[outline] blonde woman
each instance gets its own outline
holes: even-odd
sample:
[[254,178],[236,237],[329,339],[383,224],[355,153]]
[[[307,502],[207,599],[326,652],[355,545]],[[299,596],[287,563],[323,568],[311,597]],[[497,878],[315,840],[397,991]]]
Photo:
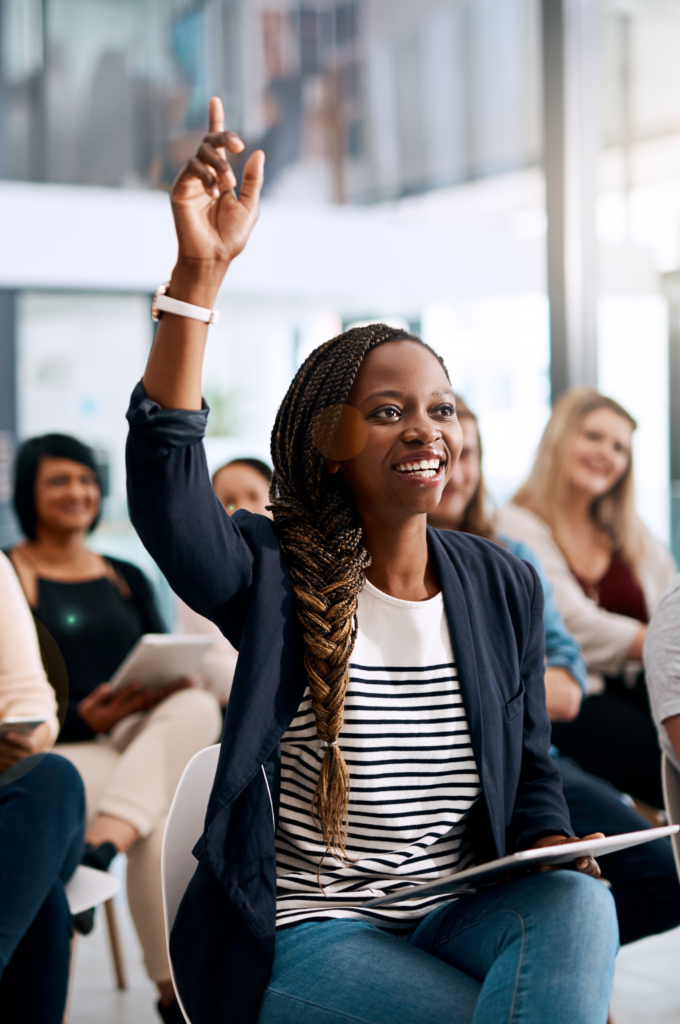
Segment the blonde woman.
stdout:
[[617,788],[656,808],[662,806],[658,743],[650,714],[641,661],[648,621],[676,570],[670,551],[652,536],[635,512],[631,437],[638,424],[619,403],[585,386],[571,389],[559,399],[543,435],[530,476],[499,516],[499,531],[532,547],[541,559],[553,585],[556,601],[566,624],[581,644],[589,674],[589,695],[576,722],[553,726],[553,737],[562,752],[574,758],[585,770],[611,781]]

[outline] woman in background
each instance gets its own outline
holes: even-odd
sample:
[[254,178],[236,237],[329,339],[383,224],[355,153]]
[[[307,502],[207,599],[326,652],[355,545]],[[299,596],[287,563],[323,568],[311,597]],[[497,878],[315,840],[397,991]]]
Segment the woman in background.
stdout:
[[106,871],[117,852],[128,854],[127,887],[131,911],[143,950],[147,972],[159,989],[164,1019],[182,1021],[173,990],[167,958],[161,895],[160,852],[166,815],[181,773],[193,754],[218,739],[221,723],[218,704],[210,694],[188,687],[184,679],[165,689],[145,689],[134,683],[112,692],[107,682],[142,634],[164,631],[149,584],[139,569],[126,562],[96,554],[86,543],[101,514],[101,483],[92,450],[72,437],[54,434],[27,440],[16,457],[15,505],[26,539],[11,550],[10,557],[35,616],[51,634],[64,659],[70,687],[67,718],[59,736],[59,752],[77,767],[85,783],[88,811],[85,863]]
[[529,478],[509,504],[499,511],[498,530],[530,546],[539,556],[552,583],[556,602],[567,626],[581,644],[589,675],[589,693],[575,722],[553,726],[553,737],[560,750],[593,774],[608,780],[618,789],[655,808],[663,807],[660,773],[660,752],[650,711],[641,660],[648,622],[676,569],[671,554],[645,527],[635,511],[631,439],[637,423],[621,405],[590,388],[577,387],[564,394],[557,402],[543,436]]
[[[453,529],[494,540],[533,565],[541,578],[545,593],[544,621],[546,634],[546,705],[551,722],[570,722],[578,715],[586,680],[585,666],[577,643],[567,629],[555,604],[551,585],[538,558],[526,545],[498,534],[490,511],[482,471],[482,447],[477,418],[458,396],[456,400],[457,413],[463,432],[463,446],[459,460],[444,491],[439,506],[427,520],[438,529]],[[680,922],[680,890],[670,840],[665,839],[598,858],[603,875],[610,884],[617,909],[621,944],[625,944],[676,927]],[[623,795],[607,782],[585,772],[573,761],[552,750],[562,776],[563,788],[573,826],[578,834],[587,834],[597,826],[610,835],[648,828],[648,822],[624,801]]]
[[[178,597],[176,601],[176,632],[183,634],[204,634],[213,638],[213,644],[194,673],[192,679],[196,685],[211,692],[224,709],[227,705],[237,661],[238,652],[214,623],[193,610]],[[267,464],[256,458],[243,457],[232,460],[218,469],[212,476],[213,489],[229,516],[240,509],[272,518],[267,508],[269,501],[269,486],[272,474]]]
[[80,861],[85,823],[85,803],[82,780],[67,759],[47,753],[58,732],[55,695],[45,676],[33,619],[15,574],[6,556],[0,552],[0,725],[19,716],[41,722],[28,733],[9,731],[0,733],[0,1017],[5,1024],[61,1024],[66,1002],[73,923],[64,888]]

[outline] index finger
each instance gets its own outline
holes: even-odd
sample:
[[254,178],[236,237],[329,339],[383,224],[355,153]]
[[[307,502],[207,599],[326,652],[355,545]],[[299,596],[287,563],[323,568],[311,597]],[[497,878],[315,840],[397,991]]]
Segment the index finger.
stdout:
[[221,100],[217,95],[210,98],[208,110],[209,133],[224,132],[224,108]]

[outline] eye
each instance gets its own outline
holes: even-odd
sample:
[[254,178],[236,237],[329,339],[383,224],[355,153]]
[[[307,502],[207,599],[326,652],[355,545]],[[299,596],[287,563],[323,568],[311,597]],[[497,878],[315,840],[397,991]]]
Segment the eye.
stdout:
[[451,418],[455,415],[456,411],[453,405],[446,403],[436,407],[434,413],[445,418]]
[[384,406],[377,409],[370,414],[371,418],[375,418],[387,420],[394,420],[401,416],[401,410],[394,406]]

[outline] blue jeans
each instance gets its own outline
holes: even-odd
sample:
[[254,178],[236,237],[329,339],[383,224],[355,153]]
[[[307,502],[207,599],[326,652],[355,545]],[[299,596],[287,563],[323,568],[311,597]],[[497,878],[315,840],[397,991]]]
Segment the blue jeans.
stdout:
[[52,753],[21,761],[21,771],[34,761],[33,769],[20,775],[12,769],[0,775],[0,1018],[4,1024],[61,1024],[67,992],[72,920],[63,886],[74,872],[81,858],[85,820],[85,801],[82,781],[77,771],[66,759]]
[[606,1024],[618,943],[616,915],[612,898],[605,885],[571,870],[533,875],[465,898],[431,912],[405,940],[363,921],[342,920],[302,923],[277,933],[273,972],[262,1003],[258,1024],[339,1024],[344,1021],[371,1024]]

